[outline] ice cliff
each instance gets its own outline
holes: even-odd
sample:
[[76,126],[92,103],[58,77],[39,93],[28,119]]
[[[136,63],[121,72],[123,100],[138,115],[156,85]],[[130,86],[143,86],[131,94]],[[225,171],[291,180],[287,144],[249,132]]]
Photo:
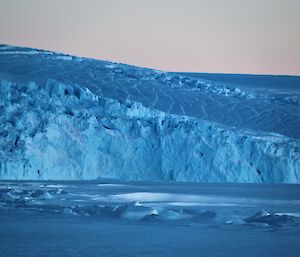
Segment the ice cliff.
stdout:
[[252,92],[220,85],[198,79],[136,67],[70,56],[39,50],[1,45],[0,50],[0,179],[25,179],[82,180],[104,178],[111,178],[129,180],[166,180],[212,182],[300,183],[299,107],[299,94],[289,92],[273,92],[266,96]]

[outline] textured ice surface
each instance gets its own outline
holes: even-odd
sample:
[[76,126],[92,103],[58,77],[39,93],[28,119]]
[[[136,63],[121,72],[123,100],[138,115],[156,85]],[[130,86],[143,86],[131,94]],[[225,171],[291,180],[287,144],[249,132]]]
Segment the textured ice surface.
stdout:
[[300,125],[300,106],[299,90],[267,90],[263,91],[245,88],[231,87],[220,82],[183,75],[76,57],[34,49],[20,48],[2,45],[0,49],[0,179],[55,179],[72,180],[107,178],[114,178],[126,180],[165,180],[219,182],[269,182],[298,183],[300,179],[299,129]]
[[189,183],[147,183],[143,182],[137,183],[101,182],[86,183],[78,182],[62,182],[62,184],[51,184],[51,182],[10,182],[1,181],[0,186],[0,211],[15,210],[21,212],[29,210],[33,212],[48,212],[52,213],[85,216],[96,216],[104,218],[113,218],[145,221],[150,217],[163,221],[181,220],[188,223],[201,222],[215,222],[219,224],[234,224],[238,221],[240,225],[257,224],[272,227],[300,226],[300,200],[297,193],[300,186],[285,185],[269,186],[248,185],[248,186],[235,184],[229,185],[212,185]]
[[295,257],[299,255],[300,223],[300,208],[299,185],[217,184],[184,183],[172,182],[123,182],[113,181],[78,182],[25,182],[1,181],[0,186],[0,255],[8,257],[29,256],[33,257],[48,256],[66,257],[77,256],[130,256],[214,256],[218,257],[247,256],[263,256],[267,257],[284,256]]

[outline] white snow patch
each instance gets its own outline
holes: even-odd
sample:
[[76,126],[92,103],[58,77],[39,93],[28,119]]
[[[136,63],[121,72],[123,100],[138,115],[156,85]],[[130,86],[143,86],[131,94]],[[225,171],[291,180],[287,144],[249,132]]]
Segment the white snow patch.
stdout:
[[59,60],[65,60],[69,61],[73,60],[73,57],[72,56],[68,56],[63,55],[59,56],[56,56],[56,59]]

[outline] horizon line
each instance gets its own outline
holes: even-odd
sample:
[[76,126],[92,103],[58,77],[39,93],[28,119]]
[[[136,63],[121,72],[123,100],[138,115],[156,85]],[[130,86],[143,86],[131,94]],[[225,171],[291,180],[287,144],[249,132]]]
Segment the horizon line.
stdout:
[[50,50],[42,48],[35,47],[22,45],[16,45],[8,43],[0,43],[0,47],[3,46],[8,46],[20,48],[25,48],[38,50],[52,52],[59,54],[69,55],[70,56],[82,58],[90,59],[118,64],[126,65],[145,69],[149,69],[163,72],[168,73],[183,73],[204,74],[208,74],[229,75],[240,75],[261,76],[275,76],[296,77],[300,77],[300,73],[298,74],[290,74],[272,73],[274,74],[268,73],[242,73],[226,72],[222,72],[200,71],[174,71],[159,69],[154,67],[148,66],[142,66],[137,64],[122,62],[104,59],[100,59],[93,57],[89,57],[73,54],[74,53],[63,52],[56,50]]

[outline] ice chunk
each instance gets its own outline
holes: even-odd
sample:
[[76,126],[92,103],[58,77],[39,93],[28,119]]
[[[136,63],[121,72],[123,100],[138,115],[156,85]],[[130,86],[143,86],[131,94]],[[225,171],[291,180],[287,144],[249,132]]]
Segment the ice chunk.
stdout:
[[139,220],[137,219],[142,219],[146,216],[151,215],[158,215],[158,211],[155,209],[154,208],[145,206],[137,202],[133,202],[133,203],[128,205],[122,215],[122,217],[130,219],[134,219]]
[[245,222],[250,223],[254,223],[265,224],[271,226],[279,227],[289,225],[295,225],[295,226],[299,225],[300,220],[298,217],[291,215],[280,213],[270,213],[265,211],[261,211],[248,218],[244,219]]

